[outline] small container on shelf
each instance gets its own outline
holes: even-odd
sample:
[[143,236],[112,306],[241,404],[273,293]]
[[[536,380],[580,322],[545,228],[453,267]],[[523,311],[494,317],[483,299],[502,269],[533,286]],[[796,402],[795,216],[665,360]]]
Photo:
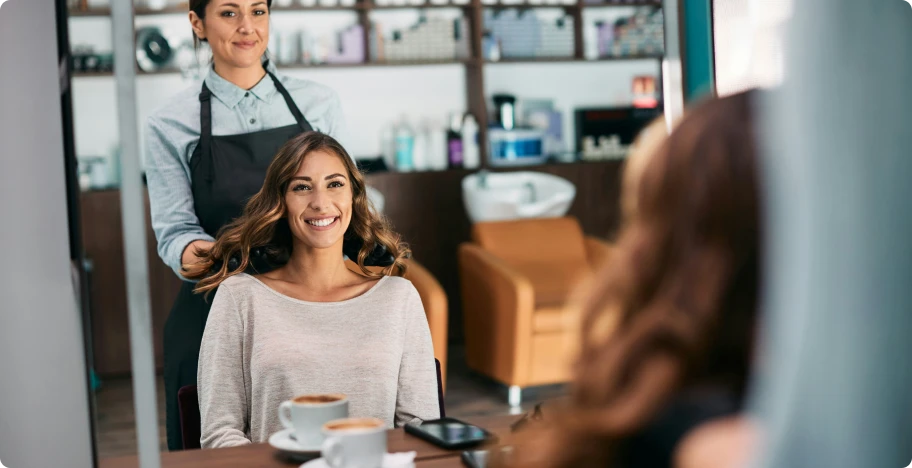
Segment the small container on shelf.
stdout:
[[[664,54],[664,17],[661,9],[650,7],[641,7],[636,9],[635,14],[611,21],[595,21],[593,26],[591,21],[587,21],[584,31],[586,37],[585,42],[586,57],[590,59],[590,48],[594,46],[598,51],[598,56],[607,58],[616,57],[658,56]],[[592,26],[596,29],[594,36],[591,30]]]
[[[484,10],[484,25],[486,30],[490,32],[490,39],[485,38],[483,47],[485,59],[495,62],[501,57],[511,59],[534,58],[571,58],[574,53],[574,21],[572,16],[565,14],[557,18],[541,19],[536,10],[511,8],[502,11]],[[498,51],[500,57],[496,57]]]
[[385,31],[382,23],[374,23],[370,40],[370,49],[373,60],[389,62],[443,61],[450,61],[468,56],[468,35],[465,21],[461,18],[450,18],[429,13],[410,27]]

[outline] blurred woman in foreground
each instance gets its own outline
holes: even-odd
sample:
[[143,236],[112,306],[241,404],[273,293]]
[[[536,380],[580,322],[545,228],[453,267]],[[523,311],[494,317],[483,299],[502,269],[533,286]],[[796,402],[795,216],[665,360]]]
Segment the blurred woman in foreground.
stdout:
[[[517,451],[519,466],[558,467],[663,467],[690,464],[706,445],[679,452],[686,435],[704,423],[739,414],[749,377],[758,309],[762,253],[759,189],[750,92],[707,102],[693,109],[655,150],[641,153],[627,164],[623,191],[624,225],[610,264],[583,305],[581,350],[576,363],[569,407],[553,410],[555,420],[538,434],[530,434],[535,443]],[[731,423],[743,428],[739,419]]]

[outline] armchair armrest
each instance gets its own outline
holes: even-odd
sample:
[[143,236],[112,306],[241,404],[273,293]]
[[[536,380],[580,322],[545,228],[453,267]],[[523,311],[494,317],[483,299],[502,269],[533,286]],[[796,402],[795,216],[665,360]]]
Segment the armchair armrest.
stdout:
[[447,297],[443,288],[433,275],[419,263],[410,259],[406,271],[405,278],[411,281],[418,291],[426,314],[433,343],[435,357],[441,362],[442,380],[445,386],[448,336],[448,306]]
[[465,325],[466,355],[469,366],[504,382],[514,382],[518,384],[528,379],[530,360],[532,332],[532,317],[534,309],[534,292],[531,282],[505,262],[475,244],[465,243],[459,246],[459,264]]
[[612,245],[594,236],[586,236],[584,240],[589,263],[593,270],[594,271],[599,271],[608,261],[614,249]]

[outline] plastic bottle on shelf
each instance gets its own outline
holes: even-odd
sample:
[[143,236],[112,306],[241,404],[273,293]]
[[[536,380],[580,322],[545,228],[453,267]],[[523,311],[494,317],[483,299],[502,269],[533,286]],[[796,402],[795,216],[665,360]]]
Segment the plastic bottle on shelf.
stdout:
[[462,138],[460,133],[462,121],[462,114],[454,112],[451,117],[450,127],[447,132],[448,163],[450,168],[463,168],[463,155]]
[[396,166],[397,170],[405,172],[410,171],[414,169],[413,162],[414,134],[408,123],[407,119],[404,115],[396,129],[395,138],[395,148]]
[[444,125],[438,120],[433,120],[429,123],[428,142],[428,166],[430,170],[446,170],[448,166],[447,145],[447,131]]
[[480,165],[480,153],[478,141],[478,135],[479,127],[474,117],[471,113],[467,113],[463,121],[461,138],[463,150],[463,157],[464,167],[468,169],[477,169]]
[[389,170],[394,170],[396,163],[396,126],[393,124],[388,124],[381,129],[380,138],[380,150],[382,159]]
[[418,126],[414,135],[412,158],[412,166],[415,171],[424,171],[428,170],[428,146],[429,142],[428,129],[424,124]]
[[583,34],[584,54],[584,58],[588,60],[595,60],[599,58],[600,52],[600,46],[598,42],[599,36],[599,30],[597,24],[590,22],[586,22],[584,25]]

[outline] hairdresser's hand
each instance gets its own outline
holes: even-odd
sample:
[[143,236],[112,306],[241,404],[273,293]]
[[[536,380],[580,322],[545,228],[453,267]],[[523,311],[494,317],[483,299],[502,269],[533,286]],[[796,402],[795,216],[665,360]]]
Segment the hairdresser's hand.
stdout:
[[201,240],[196,240],[187,245],[183,251],[181,260],[183,265],[198,263],[201,259],[196,254],[197,250],[208,251],[215,243],[211,241]]

